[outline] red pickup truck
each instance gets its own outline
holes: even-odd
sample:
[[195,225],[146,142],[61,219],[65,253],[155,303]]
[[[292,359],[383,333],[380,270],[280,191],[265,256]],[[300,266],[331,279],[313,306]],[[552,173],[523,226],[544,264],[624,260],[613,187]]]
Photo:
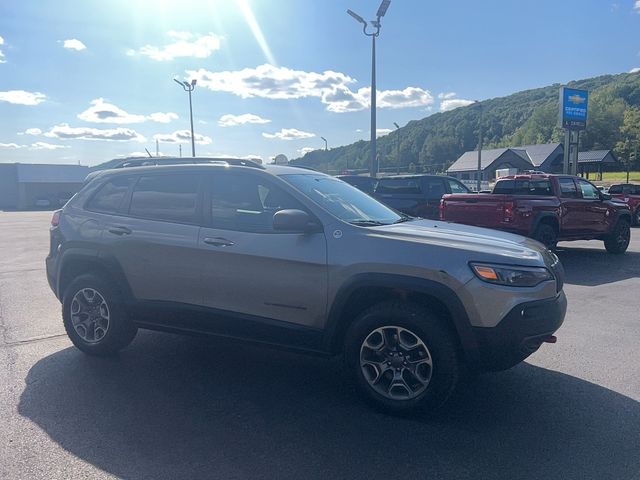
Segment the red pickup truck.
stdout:
[[610,186],[608,192],[612,197],[624,201],[629,207],[633,216],[633,222],[640,227],[640,184],[633,184],[627,183],[625,184],[615,184]]
[[498,180],[491,194],[443,195],[440,207],[440,220],[503,230],[534,238],[550,248],[555,248],[557,241],[603,239],[607,251],[613,253],[624,253],[629,245],[630,237],[631,212],[628,206],[620,201],[600,192],[593,184],[579,177],[547,174],[528,174],[505,177]]

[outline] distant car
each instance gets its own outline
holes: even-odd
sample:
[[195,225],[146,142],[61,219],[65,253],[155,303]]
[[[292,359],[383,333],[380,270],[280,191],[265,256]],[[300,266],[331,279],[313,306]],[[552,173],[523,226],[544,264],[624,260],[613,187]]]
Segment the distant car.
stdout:
[[51,206],[51,200],[45,197],[40,197],[35,200],[34,205],[35,207],[42,208],[47,208]]
[[451,177],[435,175],[404,175],[400,176],[383,177],[379,180],[374,193],[374,197],[383,203],[399,211],[412,216],[430,219],[439,219],[439,212],[440,200],[444,194],[467,194],[471,192],[465,185],[456,179]]
[[633,222],[636,226],[640,225],[640,184],[633,184],[627,183],[625,184],[615,184],[610,186],[608,192],[612,197],[623,201],[628,205],[632,213]]
[[336,177],[349,184],[370,195],[372,195],[378,182],[378,179],[367,176],[351,175],[339,175]]

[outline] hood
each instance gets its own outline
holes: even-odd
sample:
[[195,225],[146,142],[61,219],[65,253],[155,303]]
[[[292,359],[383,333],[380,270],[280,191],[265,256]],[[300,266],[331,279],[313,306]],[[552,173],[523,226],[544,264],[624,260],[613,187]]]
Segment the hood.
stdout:
[[402,223],[371,228],[372,233],[378,235],[416,243],[425,243],[477,253],[476,258],[483,256],[489,261],[501,261],[526,265],[541,265],[547,257],[547,250],[543,245],[532,239],[518,235],[496,230],[446,222],[429,220],[415,220]]

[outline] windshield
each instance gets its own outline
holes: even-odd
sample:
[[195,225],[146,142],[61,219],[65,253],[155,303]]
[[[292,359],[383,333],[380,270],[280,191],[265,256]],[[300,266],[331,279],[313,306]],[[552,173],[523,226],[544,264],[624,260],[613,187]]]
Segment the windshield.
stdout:
[[342,220],[356,225],[371,226],[397,223],[406,218],[402,216],[356,188],[338,179],[324,175],[310,174],[290,174],[280,176],[285,180],[331,214]]

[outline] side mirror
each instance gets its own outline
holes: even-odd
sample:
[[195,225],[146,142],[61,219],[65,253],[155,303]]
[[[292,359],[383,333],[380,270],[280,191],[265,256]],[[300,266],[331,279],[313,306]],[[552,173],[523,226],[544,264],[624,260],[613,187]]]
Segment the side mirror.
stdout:
[[612,195],[607,193],[601,193],[601,199],[604,200],[610,200],[612,199]]
[[320,227],[307,213],[301,210],[293,209],[286,209],[276,212],[273,216],[273,226],[274,230],[279,231],[297,233],[310,233],[319,231]]

